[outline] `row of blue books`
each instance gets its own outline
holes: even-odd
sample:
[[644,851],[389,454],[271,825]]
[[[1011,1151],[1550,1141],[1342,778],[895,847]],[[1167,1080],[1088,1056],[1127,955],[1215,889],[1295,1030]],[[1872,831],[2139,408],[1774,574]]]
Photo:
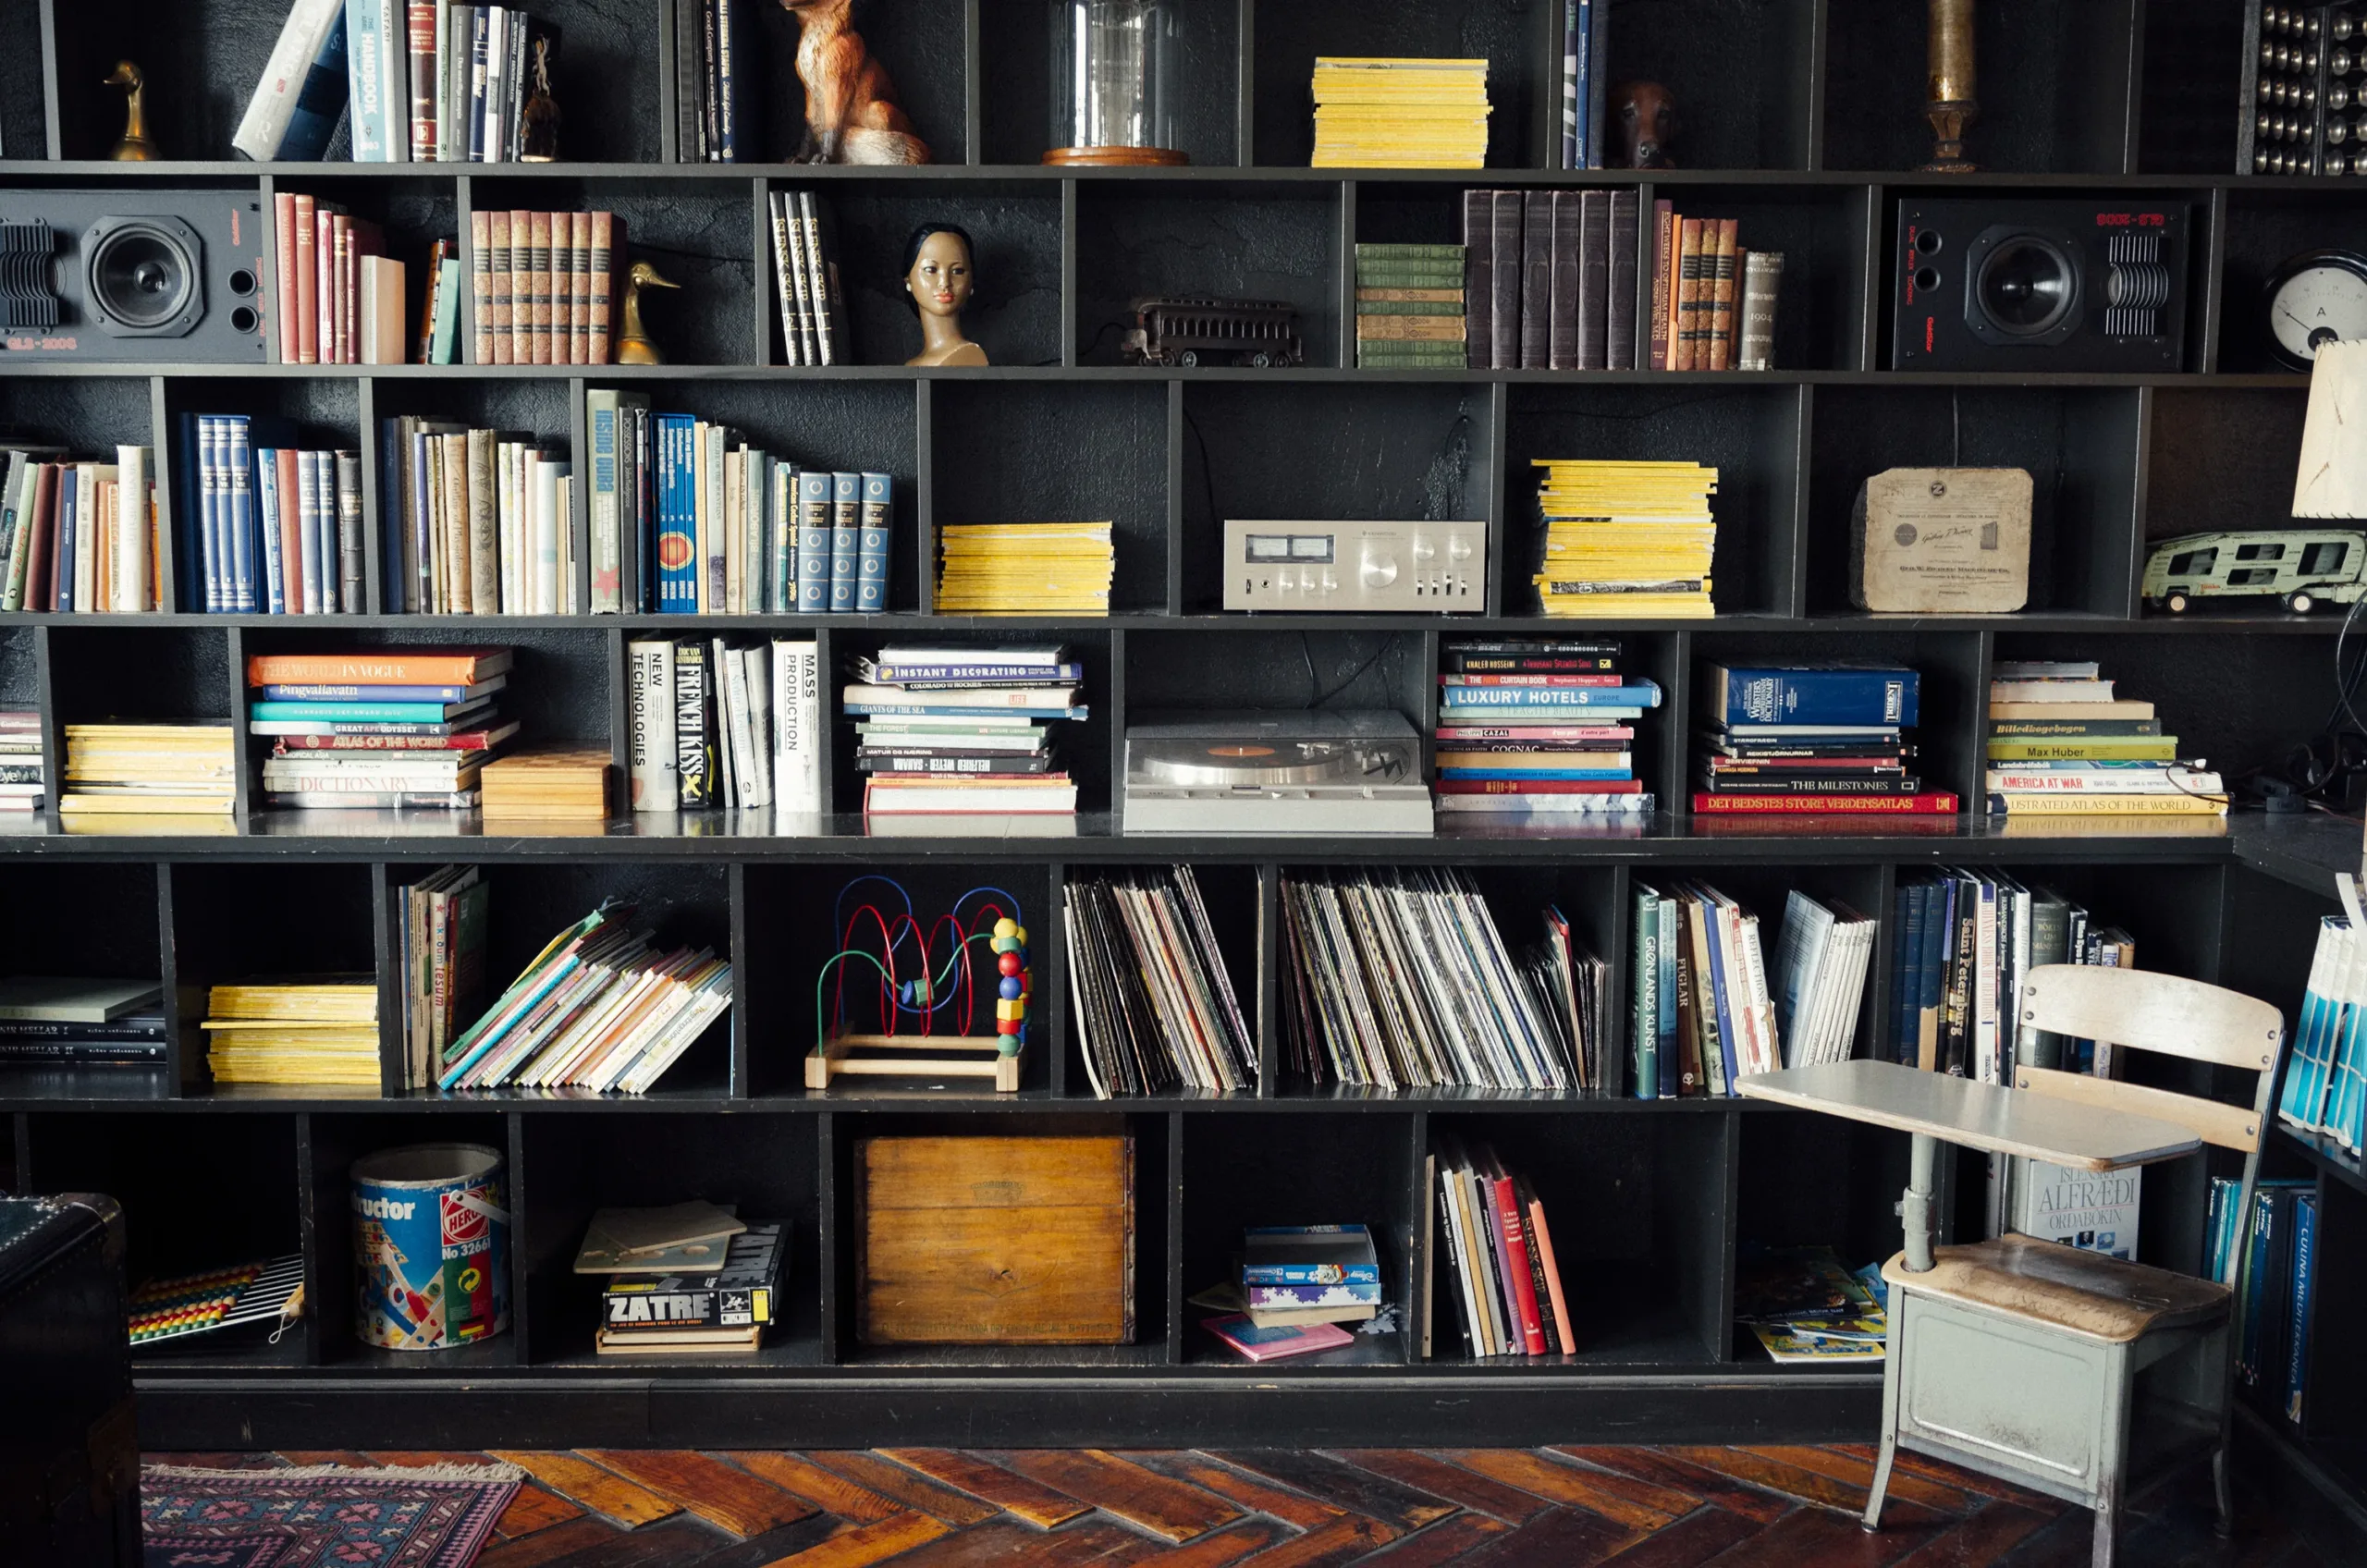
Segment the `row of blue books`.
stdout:
[[2303,1132],[2329,1136],[2356,1157],[2367,1142],[2367,958],[2352,916],[2323,917],[2277,1110],[2281,1120]]
[[180,459],[176,472],[178,550],[201,569],[189,582],[187,610],[228,614],[316,615],[362,613],[364,606],[362,484],[358,452],[300,449],[287,443],[284,425],[249,416],[184,413],[180,418]]
[[[2213,1178],[2208,1201],[2205,1243],[2205,1274],[2237,1290],[2242,1317],[2236,1347],[2238,1385],[2298,1426],[2301,1420],[2309,1359],[2316,1256],[2318,1202],[2312,1179],[2263,1179],[2257,1182],[2250,1216],[2240,1213],[2240,1182],[2233,1178]],[[2243,1254],[2238,1242],[2249,1225],[2250,1251]]]

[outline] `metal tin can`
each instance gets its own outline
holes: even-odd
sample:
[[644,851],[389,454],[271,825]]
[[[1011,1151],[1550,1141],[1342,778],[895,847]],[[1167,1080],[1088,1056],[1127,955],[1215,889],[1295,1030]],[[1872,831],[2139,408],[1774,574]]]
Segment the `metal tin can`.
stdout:
[[504,1205],[504,1158],[497,1149],[478,1145],[439,1143],[385,1150],[355,1161],[350,1171],[357,1283],[356,1332],[364,1344],[402,1351],[438,1349],[488,1338],[509,1326],[509,1215]]

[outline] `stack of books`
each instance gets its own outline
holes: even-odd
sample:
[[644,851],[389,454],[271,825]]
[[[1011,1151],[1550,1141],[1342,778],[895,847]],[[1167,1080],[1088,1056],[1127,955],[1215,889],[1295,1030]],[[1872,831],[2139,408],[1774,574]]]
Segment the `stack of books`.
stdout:
[[303,980],[251,980],[210,987],[204,1029],[209,1044],[209,1067],[215,1083],[280,1084],[336,1084],[377,1088],[380,1079],[376,977],[362,974]]
[[113,460],[75,460],[55,448],[13,447],[6,451],[5,478],[0,480],[0,606],[11,611],[140,612],[173,606],[174,585],[160,541],[151,448],[123,444]]
[[[2313,1179],[2263,1178],[2256,1183],[2250,1215],[2242,1214],[2240,1181],[2221,1176],[2212,1180],[2207,1207],[2205,1275],[2236,1289],[2242,1302],[2242,1329],[2234,1346],[2236,1382],[2249,1396],[2297,1427],[2302,1423],[2321,1237],[2319,1198]],[[2248,1223],[2251,1251],[2243,1256],[2238,1238]],[[2240,1279],[2237,1268],[2239,1256],[2245,1260]]]
[[941,560],[935,607],[942,613],[1108,615],[1114,568],[1112,524],[1103,521],[951,524],[939,529]]
[[1355,247],[1358,366],[1366,368],[1464,368],[1466,364],[1466,249],[1463,245],[1358,243]]
[[1991,812],[2013,815],[2225,816],[2229,806],[2224,780],[2197,760],[2180,760],[2177,737],[2164,734],[2152,703],[2116,697],[2115,685],[2093,662],[2001,661],[1993,668],[1990,697],[1986,786]]
[[812,190],[775,190],[770,193],[772,238],[784,363],[793,366],[828,366],[851,361],[845,304],[834,248],[824,229],[821,209]]
[[778,1318],[783,1226],[742,1223],[726,1207],[695,1200],[664,1208],[611,1208],[595,1211],[574,1265],[574,1272],[604,1279],[595,1348],[599,1354],[701,1354],[754,1351],[767,1327]]
[[154,980],[29,976],[0,978],[0,1063],[44,1067],[95,1065],[163,1066],[166,1061],[166,1037],[161,987]]
[[1776,310],[1785,258],[1783,253],[1738,250],[1736,220],[1688,218],[1675,213],[1670,201],[1656,201],[1648,368],[1677,371],[1771,370]]
[[482,1008],[486,974],[485,949],[489,888],[477,866],[445,866],[399,888],[399,1030],[407,1089],[434,1087],[444,1051]]
[[634,812],[771,806],[777,812],[821,812],[819,756],[822,745],[821,676],[816,644],[811,639],[742,646],[717,638],[635,642],[628,644],[630,800]]
[[1913,750],[1906,736],[1918,720],[1919,677],[1913,669],[1886,667],[1748,667],[1704,664],[1698,671],[1705,725],[1697,759],[1695,814],[1833,812],[1951,815],[1959,807],[1954,793],[1927,790],[1907,766]]
[[1537,459],[1531,464],[1545,471],[1539,486],[1539,557],[1535,576],[1541,614],[1564,618],[1708,618],[1713,615],[1711,575],[1716,532],[1709,497],[1717,491],[1718,470],[1690,461],[1612,461]]
[[476,429],[448,422],[407,415],[382,421],[379,473],[387,506],[381,515],[387,613],[511,615],[577,613],[581,607],[571,504],[571,464],[563,446],[524,433]]
[[658,951],[649,931],[631,924],[631,907],[609,904],[556,936],[492,1006],[445,1050],[436,1086],[443,1090],[522,1086],[644,1093],[731,1002],[731,964],[705,949]]
[[1318,57],[1310,85],[1315,107],[1312,167],[1478,168],[1486,161],[1489,111],[1487,59]]
[[486,764],[480,774],[481,806],[487,817],[503,816],[602,822],[608,816],[610,799],[608,784],[612,760],[607,746],[546,748],[506,755]]
[[1467,358],[1473,369],[1633,370],[1636,366],[1639,195],[1632,190],[1470,190],[1463,197],[1463,235],[1468,257]]
[[1382,1298],[1380,1263],[1370,1232],[1363,1224],[1303,1226],[1257,1226],[1245,1228],[1236,1292],[1220,1288],[1194,1297],[1195,1305],[1233,1306],[1228,1315],[1202,1320],[1204,1329],[1248,1360],[1258,1363],[1349,1345],[1355,1337],[1340,1324],[1368,1321],[1377,1316]]
[[184,414],[181,423],[179,504],[190,507],[192,515],[177,520],[188,557],[200,568],[207,613],[296,615],[360,614],[364,610],[362,495],[359,455],[356,451],[301,449],[280,444],[287,433],[280,422],[240,415]]
[[46,788],[43,734],[39,713],[33,710],[0,710],[0,812],[34,812],[43,806]]
[[1229,975],[1194,874],[1188,864],[1101,875],[1077,874],[1065,887],[1066,937],[1079,1041],[1096,1097],[1159,1092],[1180,1084],[1196,1090],[1234,1091],[1257,1085],[1258,1054]]
[[251,655],[248,661],[249,732],[274,741],[262,773],[266,804],[301,809],[467,808],[478,804],[479,773],[499,745],[516,733],[519,725],[500,717],[496,699],[506,687],[513,655],[508,648],[461,648]]
[[231,815],[234,811],[238,761],[236,730],[227,723],[131,722],[66,725],[65,791],[56,804],[65,816],[112,815]]
[[1781,1364],[1884,1360],[1887,1345],[1886,1290],[1878,1265],[1870,1264],[1853,1271],[1845,1267],[1830,1246],[1767,1252],[1743,1261],[1737,1274],[1735,1317],[1750,1329],[1771,1359]]
[[678,0],[673,11],[676,101],[677,157],[679,162],[757,162],[765,158],[747,105],[750,93],[763,93],[763,42],[754,32],[754,18],[766,6],[763,0]]
[[[1632,1060],[1637,1097],[1731,1096],[1736,1078],[1785,1065],[1757,914],[1708,883],[1681,880],[1668,884],[1667,891],[1638,883],[1635,890]],[[1833,989],[1853,1015],[1863,984],[1849,991],[1837,970]]]
[[[1358,1086],[1578,1090],[1583,1077],[1567,1035],[1544,1016],[1556,1004],[1524,983],[1478,888],[1457,869],[1419,867],[1375,874],[1284,874],[1282,884],[1285,1038],[1295,1069],[1318,1087],[1329,1079]],[[1389,954],[1463,954],[1453,963],[1412,965]]]
[[2013,1002],[2030,969],[2044,963],[2135,967],[2135,943],[2126,931],[2092,919],[2088,910],[2043,886],[2029,885],[1999,870],[1944,868],[1902,881],[1895,895],[1890,1055],[1896,1061],[1995,1084],[2012,1084],[2014,1069],[2023,1065],[2113,1077],[2112,1047],[2022,1026]]
[[1449,1279],[1439,1287],[1454,1307],[1466,1356],[1576,1354],[1577,1341],[1543,1207],[1527,1179],[1510,1170],[1485,1143],[1467,1147],[1451,1137],[1440,1137],[1428,1162],[1436,1183],[1438,1203],[1433,1257],[1444,1263]]
[[[348,93],[351,101],[351,157],[355,163],[511,162],[526,155],[522,110],[533,91],[538,56],[556,57],[561,30],[512,6],[413,0],[297,0],[280,45],[286,50],[292,32],[311,46],[295,48],[292,75],[309,108],[319,90],[303,67],[320,56],[317,29],[333,30],[339,42],[335,80],[338,100],[323,110],[331,128]],[[317,159],[326,148],[326,130],[309,150],[256,151],[240,141],[239,149],[255,159]],[[275,86],[273,71],[286,75],[276,53],[257,100],[264,103]]]
[[1656,682],[1621,673],[1625,652],[1617,642],[1530,639],[1450,643],[1441,647],[1441,696],[1435,740],[1435,801],[1440,811],[1500,815],[1650,815],[1655,803],[1634,771],[1635,720],[1662,699]]
[[386,257],[384,230],[374,221],[352,215],[342,204],[282,190],[274,197],[276,263],[273,303],[281,364],[393,364],[407,359],[404,263]]
[[605,365],[612,362],[613,348],[623,333],[622,308],[628,263],[624,220],[610,212],[477,211],[471,214],[474,364]]
[[842,689],[843,711],[858,720],[855,768],[865,776],[865,815],[965,813],[1073,815],[1076,788],[1055,752],[1049,727],[1052,722],[1087,718],[1082,690],[1083,668],[1061,644],[976,648],[890,647],[855,663],[858,680]]

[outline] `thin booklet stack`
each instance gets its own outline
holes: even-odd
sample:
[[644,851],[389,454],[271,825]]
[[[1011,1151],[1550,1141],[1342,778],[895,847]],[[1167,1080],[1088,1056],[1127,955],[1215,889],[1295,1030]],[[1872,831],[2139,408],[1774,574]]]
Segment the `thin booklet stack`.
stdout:
[[161,986],[154,980],[14,975],[0,980],[0,1063],[44,1067],[107,1065],[164,1067],[168,1060]]
[[1719,470],[1688,461],[1625,461],[1538,459],[1531,465],[1544,471],[1539,482],[1539,552],[1535,576],[1541,614],[1560,618],[1708,618],[1713,615],[1711,570],[1717,533],[1710,498],[1718,490]]
[[696,1200],[662,1208],[605,1208],[594,1213],[572,1271],[604,1280],[595,1349],[599,1354],[727,1353],[754,1350],[777,1315],[783,1228],[780,1224],[748,1225],[738,1219],[730,1207]]
[[1107,521],[1072,522],[950,523],[938,529],[941,560],[934,607],[950,614],[1067,614],[1102,617],[1109,614],[1114,570],[1112,524]]
[[229,723],[129,722],[66,724],[65,790],[57,804],[63,816],[150,814],[229,816],[234,812],[238,755],[236,731]]
[[1313,167],[1477,168],[1485,163],[1490,106],[1487,88],[1489,62],[1486,58],[1317,57],[1310,89],[1315,104]]
[[33,812],[42,809],[46,790],[46,773],[42,726],[38,710],[0,710],[0,812]]
[[1189,865],[1073,876],[1064,893],[1072,996],[1086,1072],[1097,1097],[1159,1092],[1180,1084],[1196,1090],[1235,1091],[1256,1086],[1257,1053]]
[[208,1043],[208,1068],[215,1084],[331,1084],[375,1089],[380,1082],[376,976],[357,974],[300,980],[276,979],[251,980],[210,987],[203,1028]]
[[1251,1362],[1270,1361],[1348,1345],[1355,1337],[1340,1324],[1367,1322],[1377,1316],[1382,1298],[1381,1269],[1370,1231],[1363,1224],[1253,1226],[1245,1229],[1235,1290],[1231,1283],[1193,1298],[1195,1305],[1237,1306],[1229,1316],[1202,1319],[1207,1331]]
[[571,523],[572,469],[563,446],[521,432],[497,431],[407,415],[383,421],[380,456],[381,524],[388,613],[451,615],[553,615],[581,611],[575,533]]
[[822,728],[821,677],[816,643],[809,638],[743,645],[727,638],[636,641],[628,644],[629,790],[633,812],[771,807],[777,814],[822,812],[819,755],[827,741]]

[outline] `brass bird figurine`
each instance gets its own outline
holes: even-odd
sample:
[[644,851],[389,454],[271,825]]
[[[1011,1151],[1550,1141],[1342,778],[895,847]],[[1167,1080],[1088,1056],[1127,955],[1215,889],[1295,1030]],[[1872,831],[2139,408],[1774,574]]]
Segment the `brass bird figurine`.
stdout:
[[681,287],[666,279],[646,261],[634,261],[630,269],[624,297],[621,336],[617,349],[617,363],[650,365],[663,363],[665,356],[644,329],[641,312],[641,289],[645,287],[674,288]]
[[138,64],[127,59],[118,61],[103,84],[121,88],[127,91],[127,125],[124,132],[108,153],[112,161],[153,161],[162,157],[161,150],[147,133],[144,119],[144,76]]

